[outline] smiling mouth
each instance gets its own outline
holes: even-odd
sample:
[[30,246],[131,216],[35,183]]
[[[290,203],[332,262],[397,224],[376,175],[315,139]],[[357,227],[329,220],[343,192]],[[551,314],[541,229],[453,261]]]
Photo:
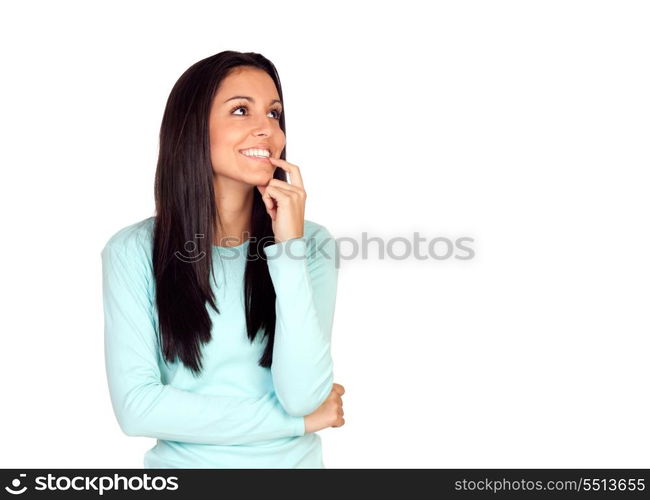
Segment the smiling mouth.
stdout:
[[241,155],[249,159],[259,161],[270,163],[269,158],[267,157],[256,156],[248,155],[243,154],[245,153],[240,152]]

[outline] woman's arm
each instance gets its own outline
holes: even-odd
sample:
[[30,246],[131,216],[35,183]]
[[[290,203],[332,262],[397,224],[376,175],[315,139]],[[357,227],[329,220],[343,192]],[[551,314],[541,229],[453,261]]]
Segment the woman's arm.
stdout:
[[331,393],[333,385],[333,364],[330,347],[337,288],[338,272],[336,257],[336,242],[325,227],[306,221],[304,236],[263,247],[276,295],[276,324],[272,367],[272,376],[277,396],[284,409],[292,416],[308,415],[317,409]]
[[158,346],[152,312],[152,300],[148,291],[152,279],[150,261],[136,239],[129,235],[106,245],[102,252],[105,359],[111,401],[120,427],[128,435],[204,444],[235,445],[305,434],[304,418],[286,414],[273,392],[257,398],[248,398],[205,395],[182,390],[161,383],[161,375],[157,360]]

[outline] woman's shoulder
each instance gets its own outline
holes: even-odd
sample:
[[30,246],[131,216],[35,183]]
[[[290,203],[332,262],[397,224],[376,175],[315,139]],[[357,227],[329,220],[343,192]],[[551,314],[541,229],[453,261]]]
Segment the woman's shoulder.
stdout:
[[316,222],[311,220],[305,219],[304,222],[304,237],[307,241],[311,239],[320,240],[330,238],[332,238],[332,235],[328,228],[322,224]]
[[[114,250],[131,254],[137,252],[143,255],[150,257],[152,252],[154,223],[155,225],[155,216],[151,216],[121,228],[111,235],[105,244],[102,252],[107,249]],[[309,247],[313,248],[319,245],[323,245],[329,243],[334,244],[334,238],[328,227],[312,220],[304,219],[304,237]]]
[[321,258],[326,255],[329,259],[337,253],[337,246],[336,241],[330,230],[324,225],[310,220],[304,219],[304,238],[306,242],[307,250],[308,255],[313,258],[317,256]]
[[105,243],[102,253],[107,249],[132,254],[135,252],[145,255],[150,256],[152,247],[155,216],[151,216],[123,227],[111,235]]

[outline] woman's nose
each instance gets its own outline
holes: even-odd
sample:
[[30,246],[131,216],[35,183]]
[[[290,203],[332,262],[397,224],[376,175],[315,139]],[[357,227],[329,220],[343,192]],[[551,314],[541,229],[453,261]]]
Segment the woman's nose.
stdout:
[[253,131],[253,135],[258,136],[262,135],[267,137],[271,135],[271,131],[270,128],[266,127],[256,127]]
[[261,135],[259,134],[272,135],[273,131],[274,124],[273,123],[274,118],[266,117],[262,117],[257,119],[254,126],[253,131],[254,135]]

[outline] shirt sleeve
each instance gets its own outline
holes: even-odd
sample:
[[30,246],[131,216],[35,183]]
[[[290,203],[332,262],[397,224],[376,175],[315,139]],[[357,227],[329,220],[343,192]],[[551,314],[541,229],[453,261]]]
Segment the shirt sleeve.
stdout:
[[333,361],[331,355],[331,337],[335,306],[338,275],[338,267],[336,263],[336,243],[327,229],[319,225],[317,230],[308,238],[304,236],[264,247],[270,274],[276,294],[276,323],[272,367],[272,378],[278,399],[287,412],[292,416],[308,415],[317,409],[331,392],[333,383]]
[[105,359],[110,397],[120,427],[127,435],[203,444],[237,445],[286,437],[305,435],[304,418],[288,415],[272,391],[260,397],[228,397],[202,394],[183,390],[161,383],[161,373],[158,364],[158,341],[153,317],[150,287],[152,279],[151,265],[139,245],[109,242],[102,251],[102,287],[103,291]]

